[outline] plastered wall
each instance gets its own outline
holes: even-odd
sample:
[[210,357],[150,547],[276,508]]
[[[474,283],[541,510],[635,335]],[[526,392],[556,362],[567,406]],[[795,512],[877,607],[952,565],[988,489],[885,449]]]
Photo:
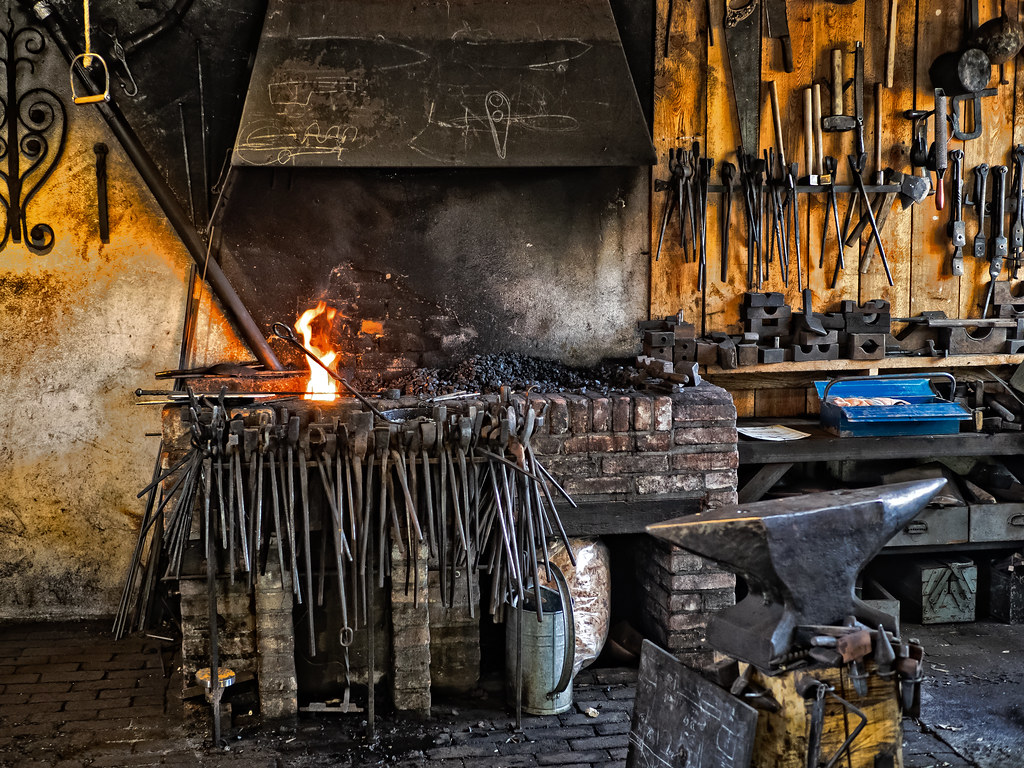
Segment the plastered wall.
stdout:
[[[47,255],[34,255],[22,244],[8,243],[0,253],[0,390],[3,406],[0,410],[0,621],[113,615],[144,504],[134,496],[150,479],[160,439],[145,435],[160,429],[159,408],[136,406],[135,388],[164,386],[153,379],[154,371],[176,367],[190,260],[94,107],[70,104],[66,64],[51,43],[36,61],[36,76],[20,84],[22,89],[43,83],[63,99],[68,115],[68,139],[63,158],[28,210],[31,222],[46,222],[55,230],[56,244]],[[220,313],[203,294],[195,363],[250,357],[238,344]],[[95,142],[109,145],[110,243],[101,244],[96,221]]]

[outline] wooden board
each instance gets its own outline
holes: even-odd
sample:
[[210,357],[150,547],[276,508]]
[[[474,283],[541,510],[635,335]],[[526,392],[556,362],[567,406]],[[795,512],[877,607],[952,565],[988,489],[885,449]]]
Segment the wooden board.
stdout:
[[[857,270],[858,255],[869,239],[865,233],[859,248],[848,248],[850,263],[834,289],[830,287],[835,256],[834,235],[830,234],[825,270],[817,270],[825,195],[801,194],[804,277],[810,280],[817,311],[835,310],[840,300],[888,299],[896,316],[906,316],[930,309],[942,309],[951,317],[973,317],[987,277],[987,262],[977,264],[965,257],[965,276],[957,279],[948,273],[952,250],[946,231],[948,211],[937,212],[931,199],[906,212],[896,203],[883,234],[894,283],[890,288],[877,255],[865,275]],[[662,164],[655,169],[655,178],[666,178],[667,147],[699,137],[716,163],[714,182],[719,183],[718,168],[724,159],[734,161],[738,130],[723,40],[721,11],[711,14],[717,46],[708,47],[703,2],[676,2],[669,58],[663,57],[664,25],[669,0],[656,0],[655,141]],[[854,43],[862,39],[865,47],[865,111],[868,181],[874,173],[874,83],[883,78],[890,0],[843,5],[805,0],[788,0],[789,23],[794,53],[795,72],[782,73],[778,42],[765,37],[762,48],[762,80],[776,82],[781,102],[787,159],[799,162],[801,175],[806,174],[803,147],[803,89],[816,80],[829,80],[830,49],[840,47],[847,51],[845,76],[852,77]],[[912,126],[901,114],[907,108],[931,109],[934,91],[927,71],[936,55],[956,46],[964,35],[962,0],[899,0],[894,86],[883,91],[882,136],[883,164],[908,173]],[[689,320],[712,331],[739,332],[739,299],[746,286],[745,225],[740,194],[733,201],[728,280],[720,281],[719,195],[713,193],[708,210],[708,294],[702,298],[696,287],[696,267],[683,263],[671,248],[652,269],[650,306],[653,317],[684,309]],[[984,100],[984,135],[962,145],[966,157],[965,185],[970,190],[970,168],[977,163],[1006,164],[1014,142],[1024,143],[1024,89],[1015,89],[1016,65],[1010,61],[998,96]],[[845,156],[853,150],[852,133],[825,136],[825,151],[838,159],[840,183],[850,182]],[[800,307],[795,265],[791,264],[789,286],[783,284],[776,264],[770,271],[766,289],[783,291],[794,308]],[[775,147],[765,87],[762,100],[762,147]],[[652,251],[656,247],[663,195],[654,196],[651,213]],[[981,22],[997,14],[1000,0],[980,0]],[[1007,13],[1021,16],[1019,0],[1007,0]],[[973,236],[973,212],[967,209],[968,243]],[[823,94],[823,113],[831,112],[827,88]],[[850,194],[840,194],[840,211],[844,214]],[[852,93],[847,93],[846,112],[852,112]],[[993,69],[993,85],[998,85],[998,68]],[[933,139],[933,124],[929,121],[928,142]]]
[[626,761],[627,768],[658,766],[665,768],[747,768],[750,764],[758,715],[756,710],[685,666],[670,654],[646,639],[643,644]]
[[[891,754],[896,766],[902,766],[902,728],[895,681],[883,681],[876,673],[868,676],[868,695],[862,699],[855,696],[847,674],[836,667],[767,677],[755,671],[750,679],[754,685],[767,689],[780,704],[779,712],[760,712],[752,768],[805,768],[810,717],[809,704],[796,692],[796,680],[804,674],[809,674],[835,689],[836,693],[850,701],[868,717],[867,724],[850,746],[849,760],[844,756],[837,764],[854,768],[874,768],[876,755]],[[859,721],[853,714],[844,715],[844,706],[831,695],[826,698],[820,757],[822,764],[835,753]],[[868,671],[873,672],[873,664],[868,663]]]

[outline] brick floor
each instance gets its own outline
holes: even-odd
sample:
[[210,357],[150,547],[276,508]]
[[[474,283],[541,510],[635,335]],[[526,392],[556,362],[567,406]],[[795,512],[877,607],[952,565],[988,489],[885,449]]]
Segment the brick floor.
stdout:
[[[294,725],[260,730],[253,724],[229,733],[228,748],[212,749],[205,726],[185,721],[171,648],[153,639],[128,639],[114,644],[105,625],[55,625],[0,626],[0,768],[138,766],[244,766],[248,768],[301,768],[316,766],[371,766],[475,768],[617,768],[625,765],[635,669],[585,670],[575,681],[575,704],[569,712],[553,717],[524,717],[522,732],[515,732],[510,717],[492,695],[455,702],[439,702],[427,720],[380,720],[377,742],[366,743],[359,717],[302,716]],[[905,768],[965,768],[978,765],[958,755],[931,731],[906,721]],[[501,686],[495,683],[489,693],[499,695]]]

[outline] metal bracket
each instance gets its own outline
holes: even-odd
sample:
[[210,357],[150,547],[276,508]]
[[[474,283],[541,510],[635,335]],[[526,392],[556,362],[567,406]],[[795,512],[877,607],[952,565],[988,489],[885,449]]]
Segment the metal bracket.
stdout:
[[[982,121],[981,98],[994,96],[998,93],[996,88],[989,88],[981,91],[951,97],[951,113],[949,117],[953,138],[964,141],[976,138],[982,133]],[[961,104],[968,101],[973,102],[972,130],[968,132],[961,129]]]

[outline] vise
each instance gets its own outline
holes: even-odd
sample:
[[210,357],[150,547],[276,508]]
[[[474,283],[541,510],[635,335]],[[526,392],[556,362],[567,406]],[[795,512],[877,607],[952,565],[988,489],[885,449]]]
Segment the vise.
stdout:
[[833,491],[786,499],[770,500],[694,514],[646,527],[649,533],[711,560],[744,578],[751,590],[743,600],[713,616],[708,626],[707,641],[718,651],[750,663],[769,675],[778,672],[785,656],[793,650],[795,633],[799,625],[840,625],[848,615],[856,615],[872,627],[882,623],[895,630],[891,618],[869,608],[853,595],[857,575],[896,533],[909,523],[945,484],[944,477],[861,489]]

